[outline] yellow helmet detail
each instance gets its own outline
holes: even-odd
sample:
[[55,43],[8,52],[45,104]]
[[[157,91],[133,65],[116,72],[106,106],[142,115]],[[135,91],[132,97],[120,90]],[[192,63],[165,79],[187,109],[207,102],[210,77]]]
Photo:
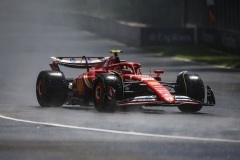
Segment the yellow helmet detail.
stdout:
[[122,53],[124,51],[120,50],[109,50],[109,53]]

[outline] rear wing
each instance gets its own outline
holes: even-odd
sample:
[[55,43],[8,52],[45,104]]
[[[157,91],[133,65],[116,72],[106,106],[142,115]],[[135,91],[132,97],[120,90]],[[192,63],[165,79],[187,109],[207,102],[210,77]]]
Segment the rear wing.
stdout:
[[57,65],[61,65],[67,67],[74,68],[78,68],[87,69],[88,72],[90,68],[93,67],[109,58],[110,57],[89,57],[83,56],[81,57],[52,57],[50,58],[54,61],[52,62],[54,63],[50,64],[51,69],[54,70],[60,71],[59,66]]

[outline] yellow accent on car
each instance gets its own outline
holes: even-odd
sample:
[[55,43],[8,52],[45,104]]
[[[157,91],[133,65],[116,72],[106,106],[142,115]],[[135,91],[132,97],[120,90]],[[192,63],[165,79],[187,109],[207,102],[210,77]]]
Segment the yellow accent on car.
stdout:
[[148,83],[148,84],[153,85],[159,85],[159,82],[155,81],[151,81],[149,82]]
[[77,91],[80,93],[84,93],[84,87],[82,79],[78,79],[80,80],[77,80]]
[[88,77],[89,76],[84,75],[86,76],[83,76],[84,81],[88,88],[92,88],[93,86]]

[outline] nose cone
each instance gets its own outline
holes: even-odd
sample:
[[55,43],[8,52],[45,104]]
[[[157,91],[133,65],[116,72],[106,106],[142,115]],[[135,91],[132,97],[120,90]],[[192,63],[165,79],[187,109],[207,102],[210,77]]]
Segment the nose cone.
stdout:
[[153,80],[152,81],[148,81],[147,84],[149,85],[149,89],[150,88],[156,93],[157,97],[159,97],[163,102],[168,103],[174,103],[175,101],[175,99],[166,87],[165,87],[157,81]]
[[164,102],[169,103],[174,103],[175,101],[174,97],[169,93],[166,93],[161,96],[161,97]]

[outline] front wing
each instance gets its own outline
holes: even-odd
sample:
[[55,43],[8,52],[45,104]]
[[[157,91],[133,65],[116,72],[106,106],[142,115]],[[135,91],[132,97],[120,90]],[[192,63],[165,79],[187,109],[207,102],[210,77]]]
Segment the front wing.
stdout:
[[206,102],[202,102],[197,100],[195,100],[187,96],[182,96],[176,95],[174,96],[175,100],[175,102],[173,103],[166,103],[162,101],[159,101],[155,95],[144,96],[140,96],[132,98],[126,99],[119,101],[117,101],[117,104],[120,106],[138,105],[158,106],[178,106],[186,104],[193,105],[211,106],[214,106],[215,104],[215,98],[214,94],[212,90],[208,85],[207,88],[207,98]]

